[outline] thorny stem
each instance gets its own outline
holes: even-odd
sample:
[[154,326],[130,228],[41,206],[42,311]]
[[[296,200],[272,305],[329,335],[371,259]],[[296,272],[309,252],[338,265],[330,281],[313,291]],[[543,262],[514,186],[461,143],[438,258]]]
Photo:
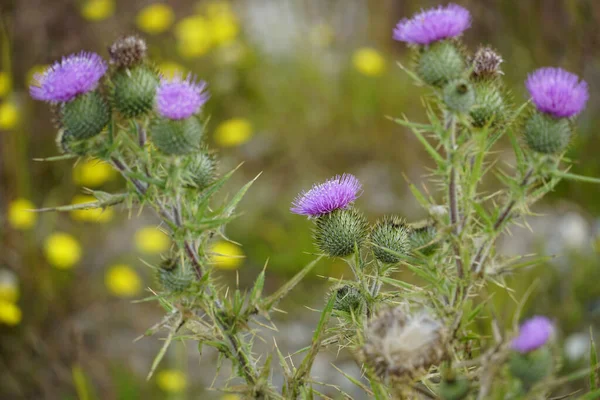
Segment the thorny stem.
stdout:
[[462,279],[464,275],[464,270],[462,261],[460,257],[460,248],[456,240],[461,232],[461,227],[459,219],[458,193],[457,182],[457,172],[454,166],[456,145],[456,121],[455,116],[452,115],[447,118],[445,129],[449,132],[449,145],[447,150],[450,172],[449,189],[448,193],[450,221],[452,228],[453,235],[455,236],[455,241],[453,245],[455,256],[458,278]]

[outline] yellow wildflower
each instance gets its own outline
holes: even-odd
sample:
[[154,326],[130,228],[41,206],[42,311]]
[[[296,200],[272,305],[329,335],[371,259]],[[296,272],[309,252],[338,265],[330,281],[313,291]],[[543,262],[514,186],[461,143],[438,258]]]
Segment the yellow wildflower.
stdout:
[[19,296],[19,287],[17,275],[8,269],[4,269],[0,271],[0,301],[6,301],[14,303],[18,300]]
[[185,68],[179,64],[171,61],[166,61],[159,64],[158,68],[161,74],[166,78],[173,78],[177,74],[184,75]]
[[179,393],[185,390],[187,383],[185,374],[179,370],[175,370],[168,369],[160,371],[157,375],[157,384],[159,388],[166,392],[175,393]]
[[80,245],[76,238],[69,234],[60,232],[52,233],[45,241],[44,246],[45,255],[49,263],[58,269],[69,269],[79,262],[82,255],[82,250]]
[[147,226],[138,230],[135,234],[134,239],[137,249],[141,252],[149,254],[157,254],[168,250],[171,243],[170,238],[164,233],[156,227],[152,226]]
[[76,164],[73,173],[73,181],[78,185],[93,188],[99,187],[116,176],[115,170],[108,164],[102,161],[95,159],[87,159]]
[[136,271],[128,265],[123,264],[119,264],[110,267],[106,272],[105,277],[105,285],[112,294],[118,297],[127,298],[133,297],[139,294],[142,288],[142,282]]
[[[217,0],[218,1],[211,1],[200,4],[202,8],[205,9],[206,13],[209,17],[212,17],[224,14],[232,14],[233,12],[230,2]],[[203,11],[200,8],[199,11]]]
[[7,218],[10,225],[15,229],[24,230],[32,228],[34,226],[37,219],[37,214],[31,210],[36,208],[32,202],[22,197],[11,202],[8,207]]
[[34,76],[37,74],[43,74],[49,67],[49,65],[33,65],[35,66],[31,67],[27,73],[26,78],[26,85],[27,87],[31,86],[34,82]]
[[108,18],[114,14],[115,10],[115,0],[88,0],[83,3],[81,10],[82,16],[86,19],[92,21],[100,21]]
[[7,95],[11,91],[12,85],[11,79],[8,73],[1,71],[0,72],[0,97],[3,97]]
[[[72,218],[77,221],[84,222],[88,222],[105,223],[111,221],[114,215],[114,212],[112,208],[93,208],[91,209],[84,209],[74,210],[70,212]],[[75,195],[72,200],[72,204],[80,204],[94,202],[98,200],[90,195]]]
[[0,300],[0,323],[11,326],[15,326],[19,324],[22,318],[22,313],[19,307],[15,304],[4,300]]
[[179,52],[183,57],[190,58],[202,56],[210,50],[212,41],[210,28],[207,19],[199,15],[189,17],[185,18],[178,22],[175,28],[175,33],[177,40],[177,48]]
[[162,3],[156,3],[146,7],[139,12],[137,16],[136,21],[138,28],[144,32],[150,34],[158,34],[166,31],[172,24],[175,18],[173,10],[169,5]]
[[234,118],[223,122],[216,128],[215,137],[215,141],[219,146],[226,147],[230,147],[240,145],[248,141],[253,134],[253,128],[251,122],[246,119],[240,118]]
[[353,63],[355,68],[361,73],[368,76],[378,76],[382,74],[385,68],[385,61],[381,54],[377,50],[370,48],[361,48],[354,52],[353,59]]
[[19,121],[20,117],[18,107],[14,103],[9,101],[6,101],[0,104],[0,130],[8,130],[12,129],[16,127]]
[[218,241],[211,248],[212,253],[214,253],[211,258],[215,266],[222,269],[237,269],[243,262],[243,258],[244,254],[240,247],[230,242],[224,241]]
[[221,13],[213,16],[209,19],[212,39],[215,44],[222,45],[229,43],[235,40],[239,32],[239,24],[235,15],[230,13]]

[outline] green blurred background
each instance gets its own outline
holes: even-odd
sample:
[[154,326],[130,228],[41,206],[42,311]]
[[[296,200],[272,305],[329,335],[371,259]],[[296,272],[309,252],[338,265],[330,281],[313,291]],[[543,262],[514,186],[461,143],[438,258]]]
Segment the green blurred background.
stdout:
[[[33,159],[57,155],[51,111],[30,99],[27,88],[33,74],[64,55],[84,49],[106,55],[105,48],[121,35],[137,32],[147,40],[151,56],[165,74],[189,70],[208,82],[212,97],[208,105],[211,146],[220,152],[222,173],[244,162],[228,189],[233,190],[263,171],[240,207],[244,214],[227,228],[230,237],[242,246],[217,242],[215,252],[246,257],[214,260],[222,272],[222,284],[246,287],[268,260],[270,291],[313,258],[309,222],[287,211],[296,193],[321,180],[347,171],[358,176],[365,188],[358,204],[372,220],[385,213],[399,213],[412,222],[426,217],[407,189],[406,178],[421,185],[431,163],[409,132],[385,118],[404,114],[416,122],[425,119],[419,98],[424,94],[395,63],[410,64],[410,55],[405,46],[392,40],[391,31],[400,18],[439,3],[435,1],[395,0],[255,0],[249,1],[63,0],[5,0],[0,3],[0,203],[2,219],[0,261],[0,398],[89,399],[234,398],[210,389],[216,355],[206,351],[200,359],[194,343],[174,344],[156,376],[147,384],[144,378],[161,343],[157,336],[131,343],[161,318],[161,311],[155,303],[131,303],[149,294],[147,287],[155,287],[153,272],[146,264],[156,263],[170,242],[156,227],[157,220],[148,212],[130,215],[120,208],[98,212],[32,214],[24,210],[86,201],[84,188],[118,192],[124,182],[106,166],[93,161],[38,162]],[[527,302],[527,313],[544,313],[558,320],[565,351],[565,372],[585,364],[590,324],[600,323],[600,261],[598,254],[600,231],[600,186],[565,182],[535,210],[544,216],[527,220],[537,233],[518,228],[499,243],[506,254],[532,253],[563,254],[547,265],[538,266],[507,282],[516,289],[510,296],[500,289],[493,301],[497,314],[510,326],[516,302],[532,284],[535,301]],[[526,99],[523,84],[528,72],[542,66],[561,66],[584,77],[591,87],[588,108],[580,117],[578,133],[569,152],[576,173],[600,177],[599,93],[600,75],[600,2],[593,0],[457,0],[473,13],[473,25],[463,38],[471,50],[488,43],[503,55],[506,81],[518,103]],[[327,261],[283,303],[278,339],[290,353],[308,344],[316,314],[302,306],[320,307],[327,288],[323,276],[349,276],[343,265]],[[312,373],[347,388],[344,378],[329,367],[336,354],[325,355]],[[351,359],[342,357],[335,364],[344,369],[358,371]],[[257,350],[272,351],[272,342],[269,338]],[[217,382],[227,378],[229,365],[225,363]]]

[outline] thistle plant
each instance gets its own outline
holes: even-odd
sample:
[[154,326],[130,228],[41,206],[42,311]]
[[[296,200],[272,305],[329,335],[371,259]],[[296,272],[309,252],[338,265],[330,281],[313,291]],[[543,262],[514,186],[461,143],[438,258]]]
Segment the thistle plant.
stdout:
[[[322,396],[319,381],[310,375],[318,352],[327,349],[350,351],[363,374],[355,378],[341,371],[370,398],[432,398],[437,399],[544,398],[574,377],[557,377],[559,363],[553,338],[560,327],[544,317],[535,317],[517,328],[521,303],[514,322],[499,319],[490,304],[490,285],[506,289],[505,278],[545,259],[529,256],[506,258],[496,252],[496,239],[530,212],[530,207],[555,187],[561,179],[598,182],[594,179],[572,174],[565,153],[574,133],[576,116],[584,110],[588,97],[587,83],[561,68],[543,68],[530,74],[526,83],[531,99],[518,107],[502,82],[501,64],[509,72],[511,67],[490,47],[480,47],[472,56],[459,38],[471,26],[471,15],[465,8],[452,4],[431,9],[399,22],[392,37],[411,46],[414,66],[401,69],[430,92],[424,100],[428,123],[411,122],[405,117],[392,119],[413,133],[435,164],[426,191],[409,182],[408,186],[429,217],[417,222],[408,216],[388,215],[371,224],[355,205],[363,190],[360,181],[351,174],[338,175],[299,194],[290,211],[312,219],[318,257],[272,294],[263,293],[264,269],[248,292],[226,290],[215,281],[209,244],[216,238],[227,239],[225,227],[235,216],[236,206],[254,181],[243,186],[228,202],[220,204],[213,198],[235,171],[218,176],[216,155],[207,147],[208,118],[202,110],[209,97],[207,84],[190,75],[164,79],[147,57],[145,43],[138,37],[121,38],[109,48],[110,64],[92,52],[68,56],[37,77],[30,95],[51,104],[59,130],[57,142],[64,155],[53,159],[98,158],[111,164],[128,182],[124,193],[90,192],[98,201],[53,209],[105,208],[121,204],[131,210],[145,207],[155,211],[174,244],[155,267],[157,282],[150,298],[165,309],[165,317],[145,333],[167,335],[164,344],[148,371],[151,377],[173,340],[191,340],[217,350],[220,360],[231,361],[231,381],[220,389],[258,399],[308,399]],[[278,304],[323,258],[337,258],[348,264],[351,277],[332,279],[310,346],[295,353],[303,358],[295,364],[275,346],[270,354],[256,355],[253,345]],[[497,162],[508,143],[515,162],[507,167]],[[502,187],[489,193],[482,185],[493,175]],[[273,359],[279,362],[284,381],[273,381]],[[413,274],[416,279],[402,280],[397,271]],[[588,372],[595,376],[596,364]]]

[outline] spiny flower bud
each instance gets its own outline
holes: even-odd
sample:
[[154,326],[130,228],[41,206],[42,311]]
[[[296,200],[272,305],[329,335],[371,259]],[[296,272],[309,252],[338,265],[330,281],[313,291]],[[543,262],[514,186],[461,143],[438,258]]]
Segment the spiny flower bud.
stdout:
[[432,86],[438,87],[442,87],[450,81],[461,77],[465,69],[465,64],[464,57],[455,45],[449,41],[441,41],[433,44],[427,48],[421,49],[417,60],[416,71],[419,77],[426,83]]
[[455,113],[468,113],[475,102],[475,93],[471,84],[467,81],[463,79],[458,80],[454,80],[450,82],[444,87],[443,96],[444,101],[449,110]]
[[470,390],[470,385],[469,381],[465,378],[461,377],[462,378],[454,379],[450,380],[450,379],[442,381],[438,389],[439,394],[442,400],[461,400],[466,398]]
[[409,239],[411,250],[417,252],[426,256],[433,254],[439,247],[439,243],[436,241],[437,231],[434,225],[430,224],[424,226],[415,228],[411,228],[409,232]]
[[88,93],[81,95],[66,103],[64,103],[60,112],[61,116],[61,124],[73,139],[78,140],[90,138],[100,133],[110,120],[110,111],[107,104],[98,92],[93,91]]
[[472,77],[479,79],[491,79],[503,74],[500,68],[500,65],[503,61],[502,57],[489,47],[480,47],[472,58]]
[[568,119],[562,118],[558,119],[549,115],[541,113],[536,111],[531,114],[525,124],[524,131],[524,137],[527,144],[530,149],[536,152],[546,154],[556,154],[561,152],[566,149],[570,141],[572,131],[570,123]]
[[204,150],[192,156],[193,158],[189,166],[189,170],[193,181],[196,187],[201,190],[212,184],[216,177],[216,171],[217,161],[214,154],[206,150]]
[[321,216],[316,219],[316,224],[314,232],[314,237],[317,247],[324,253],[332,257],[344,257],[353,254],[356,247],[360,247],[367,235],[368,229],[368,224],[364,216],[354,208],[348,209],[339,209],[327,214]]
[[405,378],[411,378],[427,372],[431,366],[440,364],[446,358],[446,333],[444,325],[424,311],[411,315],[403,305],[381,312],[378,316],[369,322],[366,333],[365,344],[362,351],[366,363],[371,366],[380,377]]
[[359,290],[349,285],[342,285],[344,286],[339,286],[333,289],[331,295],[335,296],[334,305],[334,310],[340,311],[348,313],[355,312],[360,309],[364,303],[364,299]]
[[549,348],[542,348],[525,354],[517,353],[513,353],[510,358],[509,363],[509,368],[512,375],[520,380],[525,388],[529,389],[536,383],[550,375],[553,369],[553,358]]
[[145,59],[147,51],[147,44],[143,39],[136,35],[123,36],[117,40],[107,49],[110,56],[110,62],[120,68],[129,68],[139,63]]
[[157,278],[159,283],[165,290],[177,293],[185,290],[195,281],[195,277],[194,273],[190,267],[187,267],[178,262],[174,259],[170,259],[163,262],[157,270]]
[[406,255],[409,251],[408,232],[404,220],[397,216],[387,216],[382,219],[378,220],[372,230],[370,236],[370,240],[372,244],[372,249],[375,257],[380,261],[387,264],[394,264],[400,261],[400,256],[396,254]]
[[152,123],[149,130],[152,141],[160,151],[168,155],[181,155],[196,152],[200,149],[201,140],[205,129],[196,117],[186,119],[180,120],[172,120],[164,118],[156,118]]
[[156,71],[145,65],[139,65],[132,68],[126,68],[119,71],[113,75],[112,80],[111,100],[114,107],[121,115],[127,118],[131,118],[142,115],[148,112],[153,108],[156,90],[159,80]]
[[475,94],[475,103],[470,112],[474,127],[480,128],[485,126],[490,123],[497,125],[503,122],[507,116],[507,109],[502,91],[496,83],[489,81],[482,81],[474,84]]

